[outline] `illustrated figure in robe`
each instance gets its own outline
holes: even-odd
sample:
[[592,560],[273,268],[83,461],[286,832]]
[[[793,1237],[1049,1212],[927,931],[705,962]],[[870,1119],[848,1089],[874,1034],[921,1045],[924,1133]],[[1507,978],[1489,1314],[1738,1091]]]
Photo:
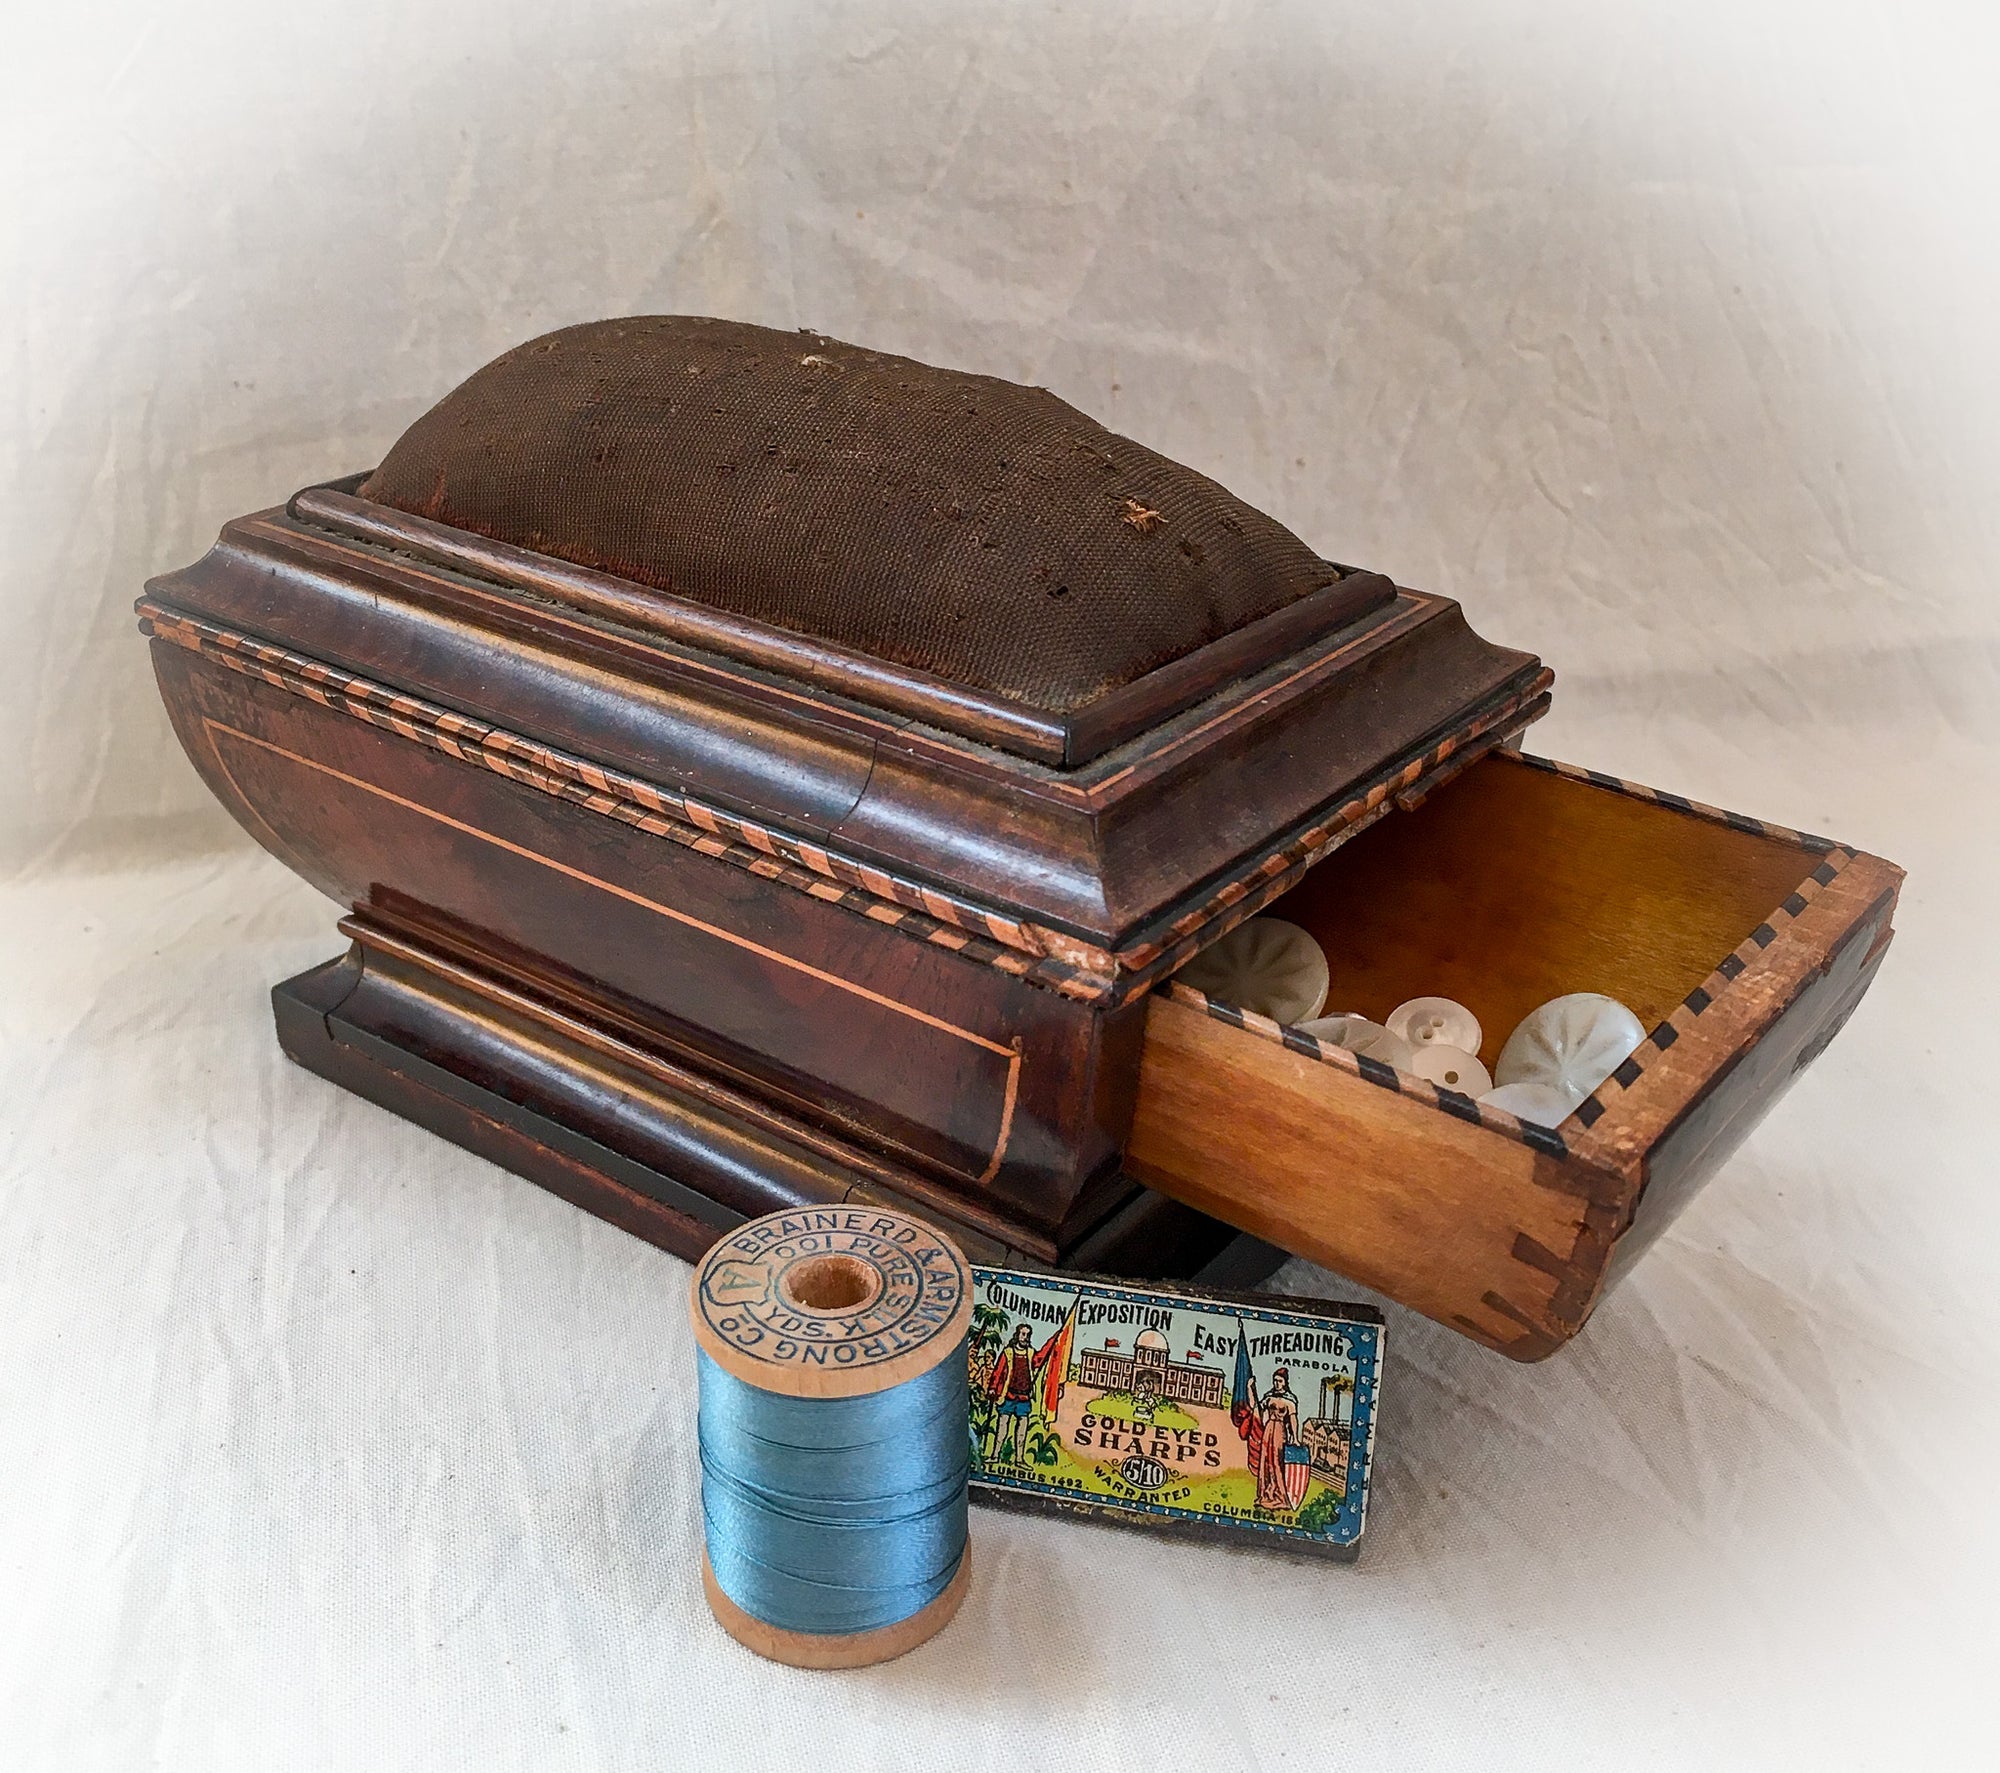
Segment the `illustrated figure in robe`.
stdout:
[[1239,1337],[1230,1416],[1246,1446],[1247,1461],[1256,1486],[1257,1506],[1276,1512],[1295,1512],[1304,1499],[1311,1477],[1310,1454],[1299,1438],[1300,1418],[1298,1403],[1289,1388],[1289,1368],[1275,1367],[1268,1393],[1260,1399],[1252,1372],[1246,1336],[1239,1324]]

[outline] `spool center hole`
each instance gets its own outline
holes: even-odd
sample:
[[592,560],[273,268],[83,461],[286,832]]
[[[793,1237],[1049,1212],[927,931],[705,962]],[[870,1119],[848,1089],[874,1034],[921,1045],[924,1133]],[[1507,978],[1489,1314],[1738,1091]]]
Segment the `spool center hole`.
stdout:
[[807,1258],[791,1267],[783,1276],[780,1290],[794,1307],[819,1312],[839,1312],[852,1310],[868,1302],[877,1289],[876,1276],[866,1264],[851,1256],[831,1254]]

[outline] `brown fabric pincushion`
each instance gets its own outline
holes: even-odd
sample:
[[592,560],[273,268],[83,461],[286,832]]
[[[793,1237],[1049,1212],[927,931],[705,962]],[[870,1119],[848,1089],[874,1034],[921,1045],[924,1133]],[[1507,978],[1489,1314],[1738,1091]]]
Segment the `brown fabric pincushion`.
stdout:
[[1103,427],[1045,390],[931,366],[829,340],[708,318],[654,317],[581,324],[526,343],[481,369],[409,428],[361,490],[365,498],[1061,715],[1333,582],[1339,573],[1279,524],[1203,476]]

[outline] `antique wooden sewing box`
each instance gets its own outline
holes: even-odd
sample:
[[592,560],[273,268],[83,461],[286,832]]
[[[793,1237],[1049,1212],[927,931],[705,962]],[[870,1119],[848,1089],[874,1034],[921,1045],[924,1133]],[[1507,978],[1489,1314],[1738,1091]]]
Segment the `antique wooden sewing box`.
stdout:
[[[568,328],[496,359],[416,423],[379,466],[229,524],[203,560],[152,581],[138,608],[177,734],[207,784],[258,841],[344,907],[348,953],[274,990],[280,1042],[296,1061],[689,1258],[745,1217],[791,1205],[877,1200],[929,1215],[979,1260],[1183,1276],[1269,1244],[1308,1256],[1520,1360],[1550,1354],[1845,1021],[1888,946],[1900,871],[1830,842],[1515,750],[1552,681],[1538,659],[1478,639],[1454,602],[1320,559],[1266,515],[1039,390],[736,323],[662,317]],[[1326,948],[1334,1008],[1375,1017],[1420,993],[1463,1001],[1497,1042],[1538,1002],[1582,989],[1619,997],[1655,1032],[1562,1127],[1546,1130],[1175,985],[1176,969],[1243,919],[1273,906]]]

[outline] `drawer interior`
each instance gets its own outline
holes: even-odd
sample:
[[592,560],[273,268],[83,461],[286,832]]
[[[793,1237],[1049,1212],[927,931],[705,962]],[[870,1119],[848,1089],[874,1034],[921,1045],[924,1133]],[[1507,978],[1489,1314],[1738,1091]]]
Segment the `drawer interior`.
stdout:
[[1329,1013],[1357,1012],[1378,1021],[1411,996],[1448,995],[1480,1018],[1489,1068],[1517,1023],[1542,1002],[1571,992],[1599,991],[1626,1003],[1650,1032],[1639,1067],[1620,1072],[1557,1129],[1540,1128],[1177,987],[1150,1001],[1127,1169],[1158,1191],[1346,1275],[1518,1359],[1542,1359],[1578,1330],[1613,1275],[1664,1225],[1852,1010],[1886,946],[1900,873],[1892,865],[1611,779],[1497,753],[1349,840],[1268,908],[1313,934],[1330,963]]
[[1356,1012],[1380,1022],[1404,999],[1438,994],[1462,1002],[1481,1021],[1489,1067],[1518,1021],[1548,999],[1580,990],[1603,993],[1625,1003],[1650,1030],[1792,893],[1818,860],[1791,840],[1717,821],[1497,754],[1478,761],[1413,810],[1388,816],[1328,857],[1268,909],[1308,930],[1326,951],[1331,978],[1326,1013]]

